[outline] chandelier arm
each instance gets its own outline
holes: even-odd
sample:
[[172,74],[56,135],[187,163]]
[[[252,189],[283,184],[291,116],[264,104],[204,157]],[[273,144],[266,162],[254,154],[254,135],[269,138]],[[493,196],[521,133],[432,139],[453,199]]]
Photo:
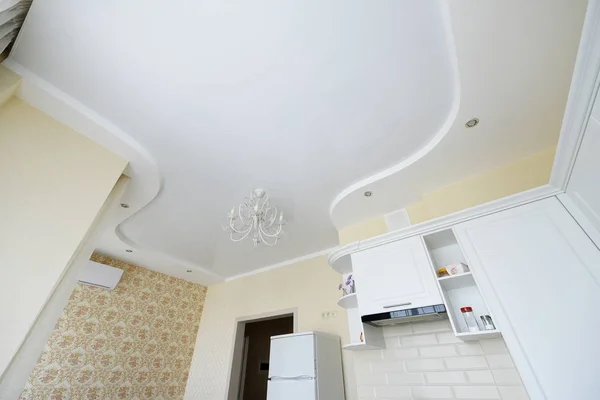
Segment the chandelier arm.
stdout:
[[232,240],[234,242],[238,242],[243,240],[248,236],[251,231],[249,228],[246,232],[245,230],[245,234],[239,238],[236,239],[234,236],[233,232],[231,233],[230,234],[230,240]]
[[240,234],[246,234],[251,230],[252,226],[253,225],[247,225],[245,224],[243,225],[248,227],[246,229],[242,228],[241,230],[236,229],[233,222],[233,218],[232,220],[231,218],[229,226],[231,231]]
[[270,228],[276,220],[277,219],[278,211],[277,207],[273,206],[266,210],[265,211],[264,215],[269,217],[265,219],[265,223],[264,225],[266,229]]
[[278,237],[282,231],[282,225],[279,225],[279,226],[276,232],[271,234],[265,231],[262,226],[259,226],[260,233],[265,236],[271,238]]
[[[259,237],[262,243],[266,245],[267,246],[271,247],[275,246],[278,240],[278,237],[273,237],[266,235],[266,237],[263,236],[263,234],[262,230],[259,230]],[[269,239],[273,239],[272,243],[269,243]]]
[[[244,226],[245,226],[252,223],[251,219],[246,219],[242,213],[242,208],[240,204],[238,207],[238,214],[239,218],[242,222]],[[244,208],[247,209],[251,206],[248,204],[243,204],[247,207]]]

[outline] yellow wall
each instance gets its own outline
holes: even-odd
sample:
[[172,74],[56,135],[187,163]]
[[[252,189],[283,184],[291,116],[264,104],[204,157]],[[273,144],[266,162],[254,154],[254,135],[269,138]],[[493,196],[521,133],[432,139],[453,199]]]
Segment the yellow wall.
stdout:
[[[412,224],[420,223],[494,200],[547,184],[549,180],[554,158],[555,146],[513,163],[493,169],[423,195],[420,201],[406,207]],[[340,244],[342,245],[382,234],[387,232],[384,216],[378,216],[358,224],[344,228],[339,231]]]
[[94,253],[91,260],[124,270],[122,279],[114,290],[105,290],[78,283],[19,399],[25,400],[50,399],[76,399],[183,398],[196,336],[206,293],[206,287],[145,269]]
[[0,64],[0,107],[8,101],[14,94],[18,88],[21,81],[21,77],[16,74],[12,71],[5,67]]
[[21,344],[107,198],[126,165],[126,161],[94,142],[44,114],[26,103],[13,97],[0,110],[0,326],[2,330],[2,339],[0,343],[0,374],[2,373]]
[[[326,255],[288,266],[209,287],[199,331],[185,399],[226,399],[228,376],[231,366],[236,318],[253,316],[297,307],[297,327],[299,331],[323,331],[341,336],[343,342],[348,344],[349,336],[347,318],[345,310],[337,306],[340,294],[336,288],[343,278],[328,265]],[[355,399],[355,381],[353,368],[349,364],[352,360],[350,354],[344,354],[346,372],[345,377],[349,400]],[[336,311],[336,318],[323,319],[320,314],[324,311]]]
[[378,216],[365,221],[342,229],[338,231],[340,245],[343,245],[383,234],[388,231],[384,216]]
[[406,208],[413,224],[414,224],[446,215],[494,200],[547,184],[549,180],[556,148],[552,147],[516,162],[479,174],[456,183],[423,195],[421,201]]

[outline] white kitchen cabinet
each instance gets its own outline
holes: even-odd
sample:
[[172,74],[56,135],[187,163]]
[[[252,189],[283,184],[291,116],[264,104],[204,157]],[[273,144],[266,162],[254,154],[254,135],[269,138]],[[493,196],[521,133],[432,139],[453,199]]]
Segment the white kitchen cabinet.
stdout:
[[598,309],[600,302],[600,252],[558,200],[554,197],[468,221],[453,227],[457,239],[497,322],[532,399],[563,400],[567,399],[592,400],[600,398],[600,378],[598,380],[600,316]]
[[352,254],[352,263],[354,271],[354,277],[357,283],[357,297],[359,310],[361,315],[368,315],[432,305],[442,304],[441,296],[437,286],[436,280],[429,262],[425,248],[419,236],[414,236],[357,252]]
[[600,103],[597,99],[592,115],[589,119],[569,181],[563,201],[569,210],[592,239],[600,246],[600,186],[599,182],[600,170]]

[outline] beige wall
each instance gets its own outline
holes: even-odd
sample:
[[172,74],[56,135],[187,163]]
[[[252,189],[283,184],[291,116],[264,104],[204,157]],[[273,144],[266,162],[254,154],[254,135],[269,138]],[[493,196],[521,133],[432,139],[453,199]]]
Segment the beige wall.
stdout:
[[6,103],[14,94],[20,85],[21,79],[18,75],[4,66],[0,65],[0,107]]
[[[297,309],[297,331],[323,331],[341,336],[343,343],[348,343],[349,337],[346,311],[336,306],[340,295],[336,288],[343,278],[327,264],[327,256],[321,256],[316,258],[233,281],[209,287],[199,331],[185,398],[190,399],[222,399],[226,398],[236,322],[237,318],[258,315],[282,310]],[[344,353],[346,387],[348,400],[356,399],[353,368],[351,355]],[[324,311],[334,311],[338,314],[335,318],[323,319],[320,314]]]
[[388,230],[384,216],[377,216],[361,223],[346,227],[338,231],[340,245],[343,245],[383,234],[389,231]]
[[421,201],[408,207],[407,211],[413,224],[436,218],[491,201],[543,185],[548,184],[553,163],[556,148],[553,147],[513,163],[493,169],[437,190],[424,194]]
[[[423,195],[420,201],[406,207],[411,223],[415,224],[446,215],[494,200],[547,184],[549,180],[554,159],[555,147],[552,147],[516,162],[493,169]],[[378,216],[361,223],[341,229],[339,233],[340,244],[342,245],[382,234],[387,232],[384,216]]]
[[0,325],[2,329],[2,340],[0,344],[0,374],[2,373],[21,344],[40,311],[57,283],[126,165],[126,161],[27,104],[13,97],[0,110]]
[[109,290],[78,284],[73,293],[21,395],[20,399],[79,399],[182,398],[184,392],[207,287],[192,283],[96,254],[91,260],[125,270],[122,279],[114,290]]

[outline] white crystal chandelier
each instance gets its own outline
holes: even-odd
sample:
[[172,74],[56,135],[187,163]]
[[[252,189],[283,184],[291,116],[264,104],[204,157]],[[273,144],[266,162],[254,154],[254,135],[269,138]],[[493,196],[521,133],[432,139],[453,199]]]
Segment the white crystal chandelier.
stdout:
[[232,208],[222,226],[225,231],[230,232],[230,239],[234,242],[242,241],[252,233],[252,238],[255,248],[261,243],[268,246],[274,246],[284,233],[282,227],[285,223],[283,216],[283,212],[279,213],[275,206],[270,206],[268,196],[263,189],[256,189],[239,205]]

